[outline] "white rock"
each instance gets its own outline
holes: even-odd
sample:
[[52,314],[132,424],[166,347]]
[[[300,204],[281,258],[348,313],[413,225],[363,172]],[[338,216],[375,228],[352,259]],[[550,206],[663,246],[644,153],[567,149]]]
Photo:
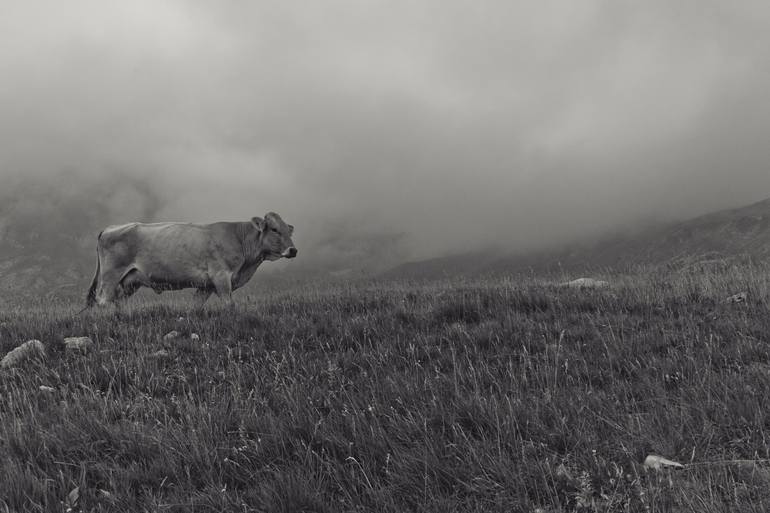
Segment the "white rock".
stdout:
[[65,502],[65,506],[67,506],[67,511],[71,511],[77,508],[80,496],[79,491],[79,487],[76,487],[68,494]]
[[748,294],[744,291],[736,294],[729,297],[724,301],[727,303],[742,303],[747,301]]
[[31,358],[45,358],[45,346],[38,340],[29,340],[6,354],[0,363],[0,368],[8,368],[17,366]]
[[587,278],[583,277],[585,278],[580,278],[567,282],[560,284],[564,287],[575,288],[604,288],[609,286],[609,283],[606,281],[598,280],[591,278]]
[[656,470],[659,470],[667,468],[670,469],[680,469],[685,467],[682,464],[665,458],[661,456],[651,454],[646,457],[643,463],[644,467]]
[[560,463],[557,467],[555,473],[555,475],[559,477],[563,477],[567,479],[573,479],[573,478],[570,472],[563,463]]
[[94,344],[91,338],[87,337],[65,337],[64,340],[65,350],[71,352],[75,352],[83,354],[87,354],[91,352]]
[[52,393],[55,392],[55,388],[48,386],[44,385],[40,385],[39,388],[40,391],[48,393]]

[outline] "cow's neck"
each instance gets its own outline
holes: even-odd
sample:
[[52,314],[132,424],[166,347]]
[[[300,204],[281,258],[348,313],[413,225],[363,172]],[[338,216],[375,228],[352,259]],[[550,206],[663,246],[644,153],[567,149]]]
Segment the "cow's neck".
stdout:
[[260,242],[260,233],[252,223],[248,222],[243,222],[236,225],[237,236],[240,241],[244,260],[242,266],[244,268],[256,268],[264,259]]
[[243,253],[243,263],[233,277],[233,288],[238,288],[250,280],[256,270],[265,259],[262,254],[259,236],[259,231],[249,222],[237,224],[238,236],[240,240]]

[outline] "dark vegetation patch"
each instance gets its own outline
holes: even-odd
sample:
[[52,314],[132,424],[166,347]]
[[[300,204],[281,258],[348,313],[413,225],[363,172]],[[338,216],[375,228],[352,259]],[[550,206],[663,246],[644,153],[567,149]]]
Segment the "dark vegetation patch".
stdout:
[[433,317],[434,324],[439,325],[443,325],[455,323],[468,323],[466,324],[478,323],[481,319],[481,308],[476,304],[465,301],[465,298],[460,298],[447,301],[439,306],[434,310]]

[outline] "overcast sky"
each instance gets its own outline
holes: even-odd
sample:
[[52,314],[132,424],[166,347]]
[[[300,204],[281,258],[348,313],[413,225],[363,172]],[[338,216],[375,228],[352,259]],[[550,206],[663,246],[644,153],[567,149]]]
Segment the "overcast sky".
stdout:
[[492,244],[516,249],[551,244],[643,222],[687,216],[770,198],[770,4],[761,1],[659,0],[408,1],[336,0],[298,2],[133,0],[129,2],[0,0],[0,177],[7,185],[22,179],[54,181],[63,175],[89,181],[120,174],[144,181],[163,199],[159,219],[200,221],[246,219],[273,209],[297,227],[298,243],[316,244],[329,226],[355,233],[405,233],[412,257],[470,250]]

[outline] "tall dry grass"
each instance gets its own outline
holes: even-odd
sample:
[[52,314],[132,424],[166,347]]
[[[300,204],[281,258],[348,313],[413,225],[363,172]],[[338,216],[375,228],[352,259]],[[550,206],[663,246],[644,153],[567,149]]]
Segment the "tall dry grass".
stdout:
[[[554,280],[533,277],[446,281],[432,284],[376,283],[303,290],[252,298],[231,309],[215,303],[196,312],[179,295],[165,304],[133,302],[119,311],[92,311],[77,317],[74,307],[21,308],[0,313],[0,352],[34,337],[48,345],[48,359],[0,373],[0,511],[485,511],[766,511],[770,506],[770,469],[762,462],[768,455],[770,366],[767,268],[742,266],[704,273],[638,269],[628,274],[599,273],[614,284],[609,290],[574,290],[557,287]],[[678,472],[649,472],[639,464],[651,452],[691,465]],[[87,356],[65,353],[60,340],[69,335],[91,336],[97,348]],[[741,290],[749,291],[747,304],[725,304],[722,299]],[[172,329],[182,333],[177,340],[162,339]],[[77,487],[79,499],[66,498]]]

